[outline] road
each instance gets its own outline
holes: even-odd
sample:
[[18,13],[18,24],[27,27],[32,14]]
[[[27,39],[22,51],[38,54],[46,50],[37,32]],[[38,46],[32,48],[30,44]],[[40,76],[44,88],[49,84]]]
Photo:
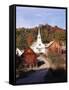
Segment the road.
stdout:
[[43,61],[44,61],[45,64],[44,64],[37,68],[33,68],[33,71],[28,71],[28,72],[24,74],[23,72],[21,76],[20,74],[20,77],[16,79],[16,84],[29,84],[38,83],[42,83],[55,82],[65,82],[67,80],[66,77],[67,79],[65,70],[60,70],[62,69],[55,70],[49,69],[50,67],[50,65],[47,57],[46,59],[44,56],[40,56],[38,59],[38,60]]
[[44,79],[48,71],[47,69],[40,69],[42,70],[38,70],[31,72],[33,73],[29,73],[26,77],[22,77],[16,80],[17,85],[18,84],[22,84],[33,83],[40,83],[44,82],[45,79]]

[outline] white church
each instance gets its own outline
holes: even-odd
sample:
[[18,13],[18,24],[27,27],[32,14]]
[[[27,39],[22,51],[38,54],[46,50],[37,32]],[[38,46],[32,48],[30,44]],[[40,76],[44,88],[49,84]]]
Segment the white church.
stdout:
[[40,30],[39,28],[37,38],[36,42],[33,43],[30,48],[34,51],[34,52],[39,54],[40,53],[46,53],[45,45],[43,44],[41,38]]
[[43,44],[41,37],[40,30],[41,29],[38,29],[38,33],[36,42],[33,43],[30,48],[36,53],[40,54],[41,53],[46,54],[48,50],[47,48],[55,41],[51,41],[51,42],[47,44]]
[[[51,42],[47,44],[43,44],[41,37],[40,30],[39,28],[38,31],[37,39],[30,47],[35,53],[40,54],[41,53],[46,54],[48,50],[48,47],[55,41],[51,41]],[[24,51],[25,50],[22,51],[17,48],[16,51],[16,55],[17,53],[20,57]]]

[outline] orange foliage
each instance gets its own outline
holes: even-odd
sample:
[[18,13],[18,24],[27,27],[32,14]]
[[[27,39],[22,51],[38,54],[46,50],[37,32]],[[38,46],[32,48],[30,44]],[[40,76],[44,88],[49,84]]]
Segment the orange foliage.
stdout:
[[30,35],[27,37],[27,41],[28,45],[31,45],[33,41],[32,35]]

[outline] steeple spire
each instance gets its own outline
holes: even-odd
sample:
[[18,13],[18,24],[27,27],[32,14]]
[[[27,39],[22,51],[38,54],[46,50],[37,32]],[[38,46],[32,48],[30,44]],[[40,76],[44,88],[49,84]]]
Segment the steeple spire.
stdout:
[[38,31],[37,42],[42,42],[41,38],[40,29],[39,27]]

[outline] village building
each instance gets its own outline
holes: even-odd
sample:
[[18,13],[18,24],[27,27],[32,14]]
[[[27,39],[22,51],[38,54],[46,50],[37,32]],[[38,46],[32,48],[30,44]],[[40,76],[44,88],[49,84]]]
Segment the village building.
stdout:
[[46,53],[45,44],[43,44],[41,37],[40,30],[39,28],[37,38],[36,42],[33,43],[30,47],[34,52],[38,54],[43,53],[45,54]]
[[48,52],[57,53],[58,54],[62,54],[62,52],[66,50],[66,46],[65,45],[61,45],[63,44],[58,41],[54,41],[48,48]]
[[55,42],[53,41],[49,42],[51,43],[45,44],[43,43],[41,37],[40,30],[39,28],[37,38],[36,42],[35,42],[29,47],[37,54],[42,54],[40,53],[47,55],[48,51],[48,48]]
[[16,48],[16,55],[21,56],[24,51],[23,49],[22,51],[18,48]]
[[23,65],[27,67],[31,67],[36,66],[37,62],[37,56],[35,52],[30,48],[26,48],[24,51],[24,53],[20,56],[23,57]]

